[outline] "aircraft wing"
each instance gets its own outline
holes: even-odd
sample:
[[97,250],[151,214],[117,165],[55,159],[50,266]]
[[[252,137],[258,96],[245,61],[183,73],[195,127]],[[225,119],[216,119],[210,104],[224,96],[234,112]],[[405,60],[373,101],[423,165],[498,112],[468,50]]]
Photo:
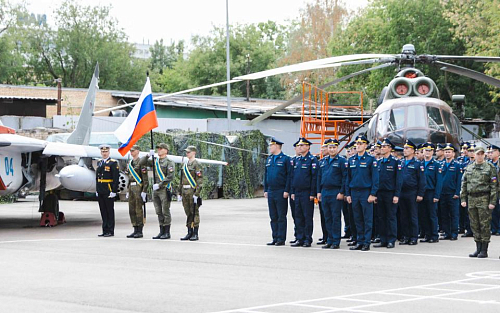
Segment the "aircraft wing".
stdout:
[[21,136],[13,134],[0,134],[0,151],[8,152],[25,153],[29,152],[40,151],[44,149],[47,144],[47,142],[43,140]]
[[[74,157],[78,157],[101,158],[101,154],[98,147],[77,145],[55,142],[48,142],[43,152],[44,155],[70,156]],[[123,156],[119,153],[117,149],[110,149],[110,157],[114,159],[121,160],[127,160],[131,159],[130,152]],[[214,160],[200,159],[196,159],[202,164],[227,165],[227,162]],[[189,160],[186,157],[170,155],[167,155],[169,159],[176,163],[185,163]],[[146,152],[141,152],[140,155],[141,157],[149,154]]]

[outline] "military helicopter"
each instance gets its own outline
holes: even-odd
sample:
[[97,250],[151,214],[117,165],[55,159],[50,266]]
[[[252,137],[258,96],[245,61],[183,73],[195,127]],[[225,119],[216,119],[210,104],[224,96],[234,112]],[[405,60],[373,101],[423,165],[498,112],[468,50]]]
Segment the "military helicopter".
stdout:
[[[294,72],[327,68],[335,68],[352,65],[375,64],[379,65],[364,69],[336,79],[319,87],[324,89],[359,75],[391,66],[396,67],[399,71],[395,78],[384,88],[378,101],[379,105],[370,120],[354,130],[351,134],[357,131],[369,122],[367,134],[370,140],[388,137],[397,144],[402,144],[406,139],[410,139],[416,143],[422,143],[428,141],[439,143],[449,142],[456,144],[460,139],[461,135],[460,122],[448,104],[440,99],[439,91],[434,81],[417,69],[415,65],[424,64],[439,67],[440,70],[471,78],[491,85],[500,88],[500,80],[470,69],[445,62],[450,61],[500,62],[500,57],[473,56],[433,55],[417,55],[414,46],[410,44],[405,44],[400,54],[359,54],[338,56],[310,61],[254,73],[237,77],[229,81],[221,82],[164,95],[155,98],[155,100],[171,96],[242,81],[259,79],[271,76]],[[293,104],[302,100],[304,95],[299,95],[251,120],[248,125],[254,125]],[[113,110],[134,104],[133,103],[105,110]],[[101,109],[98,113],[106,111]]]

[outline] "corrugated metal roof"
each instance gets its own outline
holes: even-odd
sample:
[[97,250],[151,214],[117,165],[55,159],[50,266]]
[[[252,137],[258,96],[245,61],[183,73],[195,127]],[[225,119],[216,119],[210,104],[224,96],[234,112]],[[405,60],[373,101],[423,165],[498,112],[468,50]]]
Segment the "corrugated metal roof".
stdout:
[[[156,100],[154,100],[155,105],[190,108],[197,109],[223,111],[227,111],[227,98],[218,96],[188,95],[178,95]],[[246,98],[239,98],[235,97],[231,99],[231,111],[242,114],[256,116],[262,113],[286,102],[285,100],[262,99],[251,98],[250,101],[246,101]],[[298,102],[289,106],[283,110],[272,115],[276,117],[301,117],[302,103]],[[347,117],[356,117],[361,115],[361,111],[354,109],[336,109],[330,111],[330,116]],[[126,98],[135,101],[140,97],[140,93],[136,92],[112,92],[111,95],[116,98]],[[153,98],[164,95],[166,94],[153,94]]]
[[31,97],[17,96],[10,96],[0,95],[0,99],[13,100],[27,100],[36,101],[45,102],[45,104],[52,105],[56,103],[58,98],[35,97]]

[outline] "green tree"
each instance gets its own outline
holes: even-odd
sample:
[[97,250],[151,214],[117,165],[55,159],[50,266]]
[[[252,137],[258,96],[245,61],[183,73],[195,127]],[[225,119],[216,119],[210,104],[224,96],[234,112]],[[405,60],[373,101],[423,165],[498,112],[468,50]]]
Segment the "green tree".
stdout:
[[61,78],[64,87],[87,87],[94,70],[95,64],[99,61],[100,71],[100,87],[104,89],[117,89],[140,90],[143,84],[147,66],[147,62],[132,59],[134,47],[127,42],[127,37],[114,18],[110,17],[111,6],[83,6],[72,0],[65,0],[55,12],[56,28],[53,29],[47,25],[25,25],[17,30],[16,34],[20,40],[27,56],[27,64],[37,81],[50,81],[56,78]]
[[[466,53],[466,48],[464,42],[453,35],[451,22],[445,17],[446,7],[438,0],[403,1],[391,0],[374,0],[358,16],[354,17],[342,32],[338,32],[331,40],[330,47],[332,55],[339,55],[361,53],[382,53],[395,54],[400,53],[404,44],[410,43],[414,45],[418,54],[462,55]],[[428,76],[435,80],[441,92],[441,98],[446,101],[450,101],[451,94],[465,94],[468,98],[469,107],[475,109],[475,113],[481,117],[491,117],[492,111],[488,110],[477,110],[477,108],[485,108],[483,104],[489,102],[488,87],[484,84],[467,78],[452,74],[446,74],[433,66],[417,66]],[[339,85],[337,89],[363,90],[370,99],[377,99],[381,90],[393,78],[395,73],[393,67],[363,75]],[[342,68],[336,76],[342,76],[346,74],[367,67],[353,66],[346,69]],[[480,71],[484,71],[483,64],[464,62],[458,64]]]
[[[193,36],[192,41],[193,48],[186,59],[180,59],[175,62],[173,68],[165,71],[158,83],[163,91],[172,92],[226,80],[226,36],[224,28],[215,27],[208,36]],[[230,49],[231,77],[236,77],[247,73],[247,67],[249,72],[257,72],[276,67],[276,61],[284,55],[288,35],[286,28],[271,21],[264,23],[245,25],[239,25],[231,27],[230,36]],[[283,96],[284,90],[278,78],[271,78],[251,82],[251,97],[279,98]],[[232,84],[231,94],[235,96],[246,96],[246,82]],[[200,91],[199,94],[212,95],[224,95],[226,91],[226,85]],[[247,54],[250,59],[250,65],[248,66]]]

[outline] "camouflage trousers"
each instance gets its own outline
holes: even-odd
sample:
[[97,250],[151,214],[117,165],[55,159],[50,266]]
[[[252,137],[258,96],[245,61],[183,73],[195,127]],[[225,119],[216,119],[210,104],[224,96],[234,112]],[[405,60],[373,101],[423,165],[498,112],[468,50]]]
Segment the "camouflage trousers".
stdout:
[[170,206],[171,202],[168,200],[166,188],[162,188],[153,192],[153,201],[156,213],[158,217],[159,225],[164,226],[171,225],[171,219]]
[[132,226],[140,226],[140,227],[144,226],[143,215],[143,201],[141,196],[142,188],[139,184],[134,186],[130,186],[129,191],[129,196],[128,200],[129,208],[129,213]]
[[[199,209],[198,205],[194,203],[193,194],[194,196],[194,189],[190,188],[188,189],[184,189],[183,187],[182,192],[182,202],[186,216],[187,216],[186,225],[188,228],[193,227],[192,225],[194,220],[194,227],[198,227],[200,223]],[[193,212],[193,208],[194,210],[194,215]]]
[[468,212],[470,220],[470,225],[476,242],[490,242],[491,234],[491,228],[492,210],[488,209],[489,201],[489,196],[488,195],[484,196],[480,196],[476,197],[470,196],[468,198]]

